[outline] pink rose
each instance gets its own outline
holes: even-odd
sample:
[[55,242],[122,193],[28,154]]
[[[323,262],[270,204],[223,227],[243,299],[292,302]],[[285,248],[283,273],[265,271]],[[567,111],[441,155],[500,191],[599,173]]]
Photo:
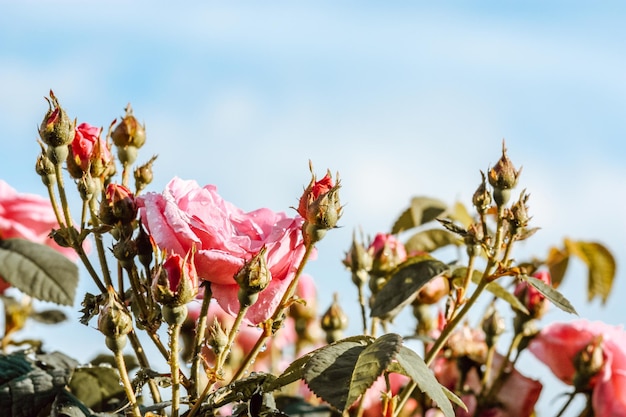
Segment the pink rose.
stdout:
[[[32,194],[19,194],[4,181],[0,179],[0,239],[20,238],[48,245],[73,260],[77,259],[76,253],[70,248],[64,248],[59,246],[48,236],[52,229],[58,228],[59,226],[50,202],[41,196]],[[0,295],[9,285],[0,279]]]
[[81,178],[83,173],[90,169],[92,176],[100,176],[107,170],[112,163],[113,159],[105,139],[101,137],[101,128],[92,126],[87,123],[82,123],[76,127],[74,138],[70,146],[70,151],[67,162],[68,171],[75,178]]
[[247,260],[258,253],[264,245],[267,249],[266,256],[272,279],[268,287],[260,293],[258,301],[249,308],[245,318],[256,325],[268,318],[276,308],[303,257],[305,248],[302,242],[301,231],[303,220],[299,217],[291,218],[264,208],[247,213],[222,199],[213,185],[201,187],[195,182],[175,178],[167,185],[163,194],[150,193],[137,198],[142,221],[156,244],[162,249],[184,256],[195,247],[194,259],[199,278],[212,283],[211,289],[214,297],[229,314],[236,315],[239,310],[238,288],[233,276]]
[[592,405],[596,416],[618,417],[626,416],[626,333],[622,327],[611,326],[601,322],[590,322],[586,320],[577,320],[569,323],[554,323],[543,329],[529,344],[529,350],[541,361],[546,364],[559,379],[568,384],[573,385],[577,370],[574,365],[575,359],[579,353],[590,345],[599,341],[598,347],[602,350],[603,363],[596,375],[588,381],[588,388],[592,389]]
[[393,234],[378,233],[368,247],[368,251],[372,257],[373,261],[371,272],[375,275],[385,275],[392,270],[398,265],[407,259],[407,253],[403,243],[398,240]]

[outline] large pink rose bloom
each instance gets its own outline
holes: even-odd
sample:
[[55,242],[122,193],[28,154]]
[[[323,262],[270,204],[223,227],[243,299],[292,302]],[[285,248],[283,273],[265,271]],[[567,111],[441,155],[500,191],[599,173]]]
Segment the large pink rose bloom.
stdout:
[[575,372],[574,359],[581,350],[601,337],[599,346],[602,350],[604,362],[602,368],[589,384],[592,391],[592,405],[596,416],[617,417],[626,417],[626,333],[622,327],[611,326],[601,322],[590,322],[586,320],[577,320],[569,323],[554,323],[543,329],[532,341],[529,346],[529,350],[541,361],[545,363],[559,379],[568,384],[573,384]]
[[[42,196],[31,194],[20,194],[4,181],[0,179],[0,239],[20,238],[47,245],[57,250],[73,260],[77,260],[77,255],[72,249],[60,247],[48,236],[52,229],[59,226],[50,202]],[[0,294],[10,285],[0,279]]]
[[280,301],[302,258],[305,250],[301,236],[302,217],[291,218],[282,213],[277,213],[265,208],[246,213],[220,197],[215,186],[211,185],[200,187],[195,181],[173,178],[162,194],[149,193],[137,199],[143,223],[158,246],[184,256],[195,247],[194,260],[199,277],[212,283],[212,293],[223,309],[233,316],[240,310],[237,297],[238,287],[233,277],[245,262],[260,251],[263,246],[267,247],[267,263],[273,277],[268,287],[260,293],[258,301],[249,308],[245,319],[254,324],[258,324],[270,316]]

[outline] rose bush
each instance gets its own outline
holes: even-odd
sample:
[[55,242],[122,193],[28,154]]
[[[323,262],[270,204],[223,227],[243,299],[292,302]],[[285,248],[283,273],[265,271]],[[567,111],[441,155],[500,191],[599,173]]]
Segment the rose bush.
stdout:
[[[580,366],[593,365],[582,363],[577,359],[581,352],[591,345],[597,344],[602,353],[600,367],[592,377],[587,380],[585,386],[576,387],[578,391],[583,392],[591,390],[592,406],[596,416],[617,417],[626,416],[626,333],[622,327],[616,327],[600,322],[591,322],[583,319],[567,323],[556,323],[546,326],[532,341],[529,346],[529,350],[541,361],[549,367],[555,376],[567,384],[574,385],[577,381],[577,374],[586,373]],[[575,362],[579,362],[579,367],[575,366]]]
[[185,256],[190,250],[195,250],[194,259],[199,278],[211,282],[211,291],[223,309],[231,315],[236,315],[239,310],[239,302],[237,298],[238,287],[233,277],[243,264],[265,246],[268,266],[272,276],[269,286],[259,294],[259,299],[247,312],[246,319],[255,325],[266,319],[274,311],[296,270],[305,250],[301,236],[302,218],[298,217],[292,218],[283,213],[279,213],[263,208],[247,213],[221,198],[213,184],[201,187],[195,182],[175,178],[168,183],[163,194],[149,193],[137,198],[142,222],[159,248]]

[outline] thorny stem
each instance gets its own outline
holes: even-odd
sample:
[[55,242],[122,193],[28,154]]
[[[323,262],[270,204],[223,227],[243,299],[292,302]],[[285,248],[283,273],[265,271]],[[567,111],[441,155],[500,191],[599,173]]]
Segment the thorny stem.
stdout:
[[[489,347],[487,354],[485,365],[485,369],[482,377],[481,386],[483,387],[487,387],[491,376],[491,369],[495,352],[495,344]],[[501,371],[504,367],[500,368]]]
[[465,277],[464,278],[461,290],[457,298],[457,305],[461,305],[464,303],[466,294],[468,293],[470,282],[471,284],[471,278],[474,271],[474,267],[476,256],[469,256],[468,264]]
[[226,359],[230,352],[236,336],[239,331],[242,322],[250,306],[245,306],[240,309],[232,326],[228,334],[228,340],[226,346],[219,354],[216,360],[214,371],[214,375],[221,375],[221,369],[225,363]]
[[[102,239],[102,235],[99,233],[93,233],[96,244],[97,252],[103,275],[104,281],[107,287],[112,285],[112,282],[109,270],[105,252],[104,245]],[[96,201],[93,197],[90,202],[90,207],[93,226],[96,227],[100,225],[99,219],[96,214],[96,206],[95,208]]]
[[363,328],[363,334],[367,336],[367,316],[366,311],[365,298],[363,288],[363,284],[359,284],[361,285],[358,285],[358,296],[361,312]]
[[[57,186],[59,193],[59,197],[61,201],[61,205],[63,212],[65,220],[65,226],[73,231],[73,223],[72,221],[64,185],[63,177],[62,172],[62,161],[58,161],[55,167],[55,171],[57,182]],[[71,238],[74,239],[75,237],[73,232]],[[58,223],[62,226],[62,221]]]
[[569,406],[577,393],[575,390],[574,392],[570,393],[567,401],[555,417],[561,417]]
[[[496,377],[483,398],[487,399],[487,400],[497,394],[509,375],[510,364],[514,366],[519,356],[519,350],[515,358],[511,359],[513,351],[517,349],[524,336],[523,333],[517,333],[510,344],[501,366]],[[487,387],[484,382],[482,387]],[[490,370],[489,366],[486,370]]]
[[114,356],[115,360],[124,388],[127,397],[130,402],[131,409],[134,417],[141,417],[141,413],[139,409],[135,394],[133,390],[132,386],[127,370],[123,355],[122,349],[114,349]]
[[[150,367],[149,361],[138,337],[133,329],[128,335],[130,341],[133,349],[136,355],[138,360],[141,367],[149,369]],[[157,403],[161,402],[160,392],[156,383],[151,379],[148,382],[152,397],[154,402]]]
[[172,400],[171,417],[178,417],[180,404],[180,378],[179,349],[178,342],[181,328],[181,324],[177,323],[170,326],[170,355],[171,383]]
[[60,211],[59,210],[58,204],[55,196],[54,191],[52,184],[48,183],[46,186],[48,192],[49,198],[50,201],[58,223],[59,223],[60,228],[64,228],[64,222]]
[[193,343],[193,356],[190,373],[190,380],[192,385],[191,394],[192,399],[198,398],[200,394],[200,373],[201,351],[205,339],[205,335],[207,324],[207,316],[212,296],[210,281],[205,281],[204,286],[203,302],[202,303]]
[[270,324],[267,329],[262,334],[249,354],[248,354],[231,380],[231,382],[236,380],[242,376],[261,350],[267,340],[272,334],[270,330],[273,323],[281,319],[284,312],[289,306],[289,302],[293,296],[295,292],[299,278],[302,273],[307,262],[314,248],[314,244],[307,244],[303,257],[293,279],[284,294],[273,315],[266,323]]

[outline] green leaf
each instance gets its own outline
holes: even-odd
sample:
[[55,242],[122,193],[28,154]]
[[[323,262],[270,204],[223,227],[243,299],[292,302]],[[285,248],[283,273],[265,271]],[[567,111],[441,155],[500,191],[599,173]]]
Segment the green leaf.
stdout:
[[419,258],[412,258],[400,265],[390,273],[390,277],[388,281],[375,296],[370,315],[374,317],[385,319],[393,317],[406,305],[414,300],[417,294],[417,291],[434,278],[448,269],[447,265],[437,260],[431,258],[425,259],[421,257]]
[[554,288],[558,288],[564,277],[569,263],[569,253],[565,250],[561,250],[555,247],[550,247],[549,253],[545,262],[549,270],[552,284]]
[[461,241],[457,236],[447,230],[437,229],[429,229],[417,233],[410,237],[405,244],[405,247],[408,253],[415,252],[432,252],[437,249],[450,245],[454,245],[459,246]]
[[353,371],[360,355],[366,347],[373,342],[373,338],[366,336],[360,336],[338,341],[319,349],[309,360],[305,366],[304,373],[304,379],[310,389],[318,396],[335,408],[342,411],[351,405],[347,403]]
[[409,348],[402,346],[396,358],[397,361],[404,369],[407,375],[416,383],[420,390],[431,398],[443,412],[446,417],[454,417],[455,414],[452,406],[442,387],[435,377],[430,368],[424,362],[420,356]]
[[113,411],[125,402],[126,398],[124,390],[120,383],[120,378],[116,369],[106,366],[91,366],[87,367],[80,367],[75,370],[69,383],[69,387],[73,395],[80,401],[88,407],[98,412],[109,411]]
[[456,202],[448,214],[447,217],[461,224],[467,228],[473,223],[474,223],[474,219],[465,206],[461,202]]
[[51,406],[56,396],[68,382],[73,369],[78,365],[76,361],[58,352],[45,355],[26,356],[22,351],[7,355],[0,355],[0,415],[10,417],[29,417],[37,415],[43,410]]
[[520,280],[521,279],[525,281],[536,289],[549,300],[555,305],[562,310],[569,313],[574,314],[578,314],[575,309],[569,301],[558,291],[549,285],[538,279],[534,277],[530,276],[520,276]]
[[587,265],[589,270],[588,279],[588,302],[597,296],[601,298],[602,303],[606,303],[611,291],[616,271],[616,262],[611,252],[604,246],[598,242],[573,241],[566,239],[565,244],[568,252],[578,257]]
[[315,351],[304,355],[301,357],[293,361],[281,375],[270,383],[267,387],[267,391],[270,391],[278,389],[286,385],[288,385],[299,380],[303,378],[304,374],[304,368],[309,359],[314,355]]
[[10,284],[31,297],[44,301],[48,301],[63,305],[72,305],[78,283],[78,268],[72,261],[50,247],[22,239],[0,240],[0,275]]
[[350,384],[348,398],[346,401],[347,406],[352,405],[384,372],[395,357],[402,345],[402,337],[396,334],[390,333],[382,336],[375,340],[371,345],[367,346],[359,356],[353,372]]
[[421,225],[429,222],[435,219],[447,209],[447,205],[443,202],[439,200],[427,197],[414,197],[411,201],[410,207],[401,214],[394,224],[391,231],[392,234],[396,234],[401,232]]
[[36,321],[45,324],[57,324],[67,320],[67,316],[63,311],[54,309],[50,309],[46,310],[40,311],[35,311],[31,312],[30,317]]
[[462,237],[464,237],[468,234],[466,229],[457,225],[452,221],[447,219],[437,219],[438,222],[449,231]]
[[256,372],[252,372],[249,377],[238,380],[211,393],[208,398],[208,402],[213,407],[218,408],[233,402],[247,401],[258,391],[261,386],[270,384],[272,379],[276,378],[275,376],[267,373]]
[[453,392],[441,384],[440,386],[446,396],[450,401],[452,403],[458,406],[467,412],[469,410],[468,409],[464,402]]

